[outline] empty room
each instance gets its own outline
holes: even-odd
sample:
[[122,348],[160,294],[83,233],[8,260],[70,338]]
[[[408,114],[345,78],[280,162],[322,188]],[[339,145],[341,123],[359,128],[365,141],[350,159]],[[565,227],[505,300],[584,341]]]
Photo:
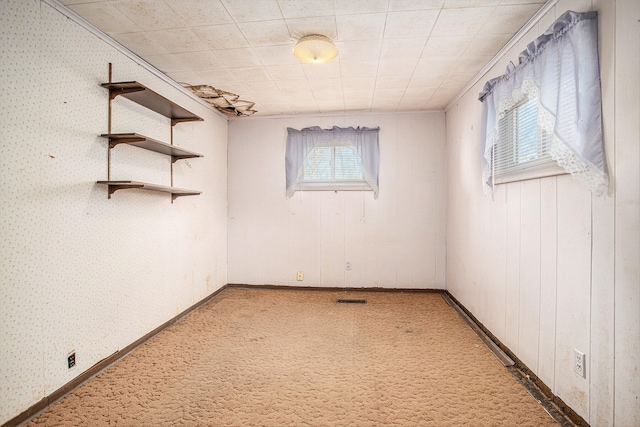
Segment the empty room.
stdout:
[[0,0],[0,242],[0,426],[120,425],[305,426],[402,426],[517,425],[640,426],[640,1],[631,0]]

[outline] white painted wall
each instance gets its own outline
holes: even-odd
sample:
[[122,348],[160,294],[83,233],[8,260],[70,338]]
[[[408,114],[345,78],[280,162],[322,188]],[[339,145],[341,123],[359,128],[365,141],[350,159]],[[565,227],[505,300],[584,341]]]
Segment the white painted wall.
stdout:
[[[640,420],[640,171],[640,107],[640,3],[633,0],[560,0],[498,63],[487,75],[446,112],[446,128],[448,176],[447,237],[447,289],[458,299],[564,401],[593,426],[638,426]],[[518,53],[566,10],[598,10],[604,130],[607,159],[613,184],[608,196],[595,197],[567,175],[499,185],[492,200],[483,195],[481,184],[480,150],[481,104],[476,98],[485,81],[503,73],[508,60],[517,63]],[[574,348],[587,353],[587,377],[583,379],[573,372],[572,355]]]
[[[235,120],[229,123],[229,283],[340,287],[431,288],[444,288],[445,258],[445,196],[444,113],[412,113],[408,114],[357,114]],[[342,127],[354,126],[380,127],[380,196],[376,201],[371,192],[298,191],[291,199],[286,199],[284,161],[287,127],[299,129],[310,126],[329,128],[335,125]],[[304,282],[296,281],[296,271],[305,271]],[[345,271],[346,261],[351,263],[352,271]]]
[[[1,50],[0,55],[0,183],[0,425],[47,396],[102,359],[118,351],[226,284],[227,249],[226,160],[227,120],[158,77],[89,32],[39,0],[1,0],[0,5]],[[200,196],[178,198],[172,205],[168,194],[139,191],[118,191],[108,201],[106,188],[94,182],[107,178],[107,141],[97,136],[107,132],[108,92],[98,84],[108,80],[108,62],[114,63],[114,80],[136,80],[204,118],[204,122],[178,124],[175,128],[174,144],[202,153],[205,157],[175,163],[174,185],[204,191]],[[167,156],[121,145],[113,150],[113,178],[146,180],[169,185],[169,160]],[[118,97],[114,103],[114,132],[136,132],[169,142],[170,121]],[[66,364],[67,352],[76,350],[78,366],[68,371]]]

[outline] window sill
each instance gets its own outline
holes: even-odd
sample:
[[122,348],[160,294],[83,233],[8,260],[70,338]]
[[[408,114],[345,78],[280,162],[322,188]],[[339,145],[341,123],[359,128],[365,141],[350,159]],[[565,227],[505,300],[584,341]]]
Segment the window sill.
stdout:
[[349,184],[345,183],[305,183],[299,185],[296,191],[374,191],[368,184],[358,183]]
[[498,185],[513,182],[522,181],[567,174],[565,170],[556,164],[544,167],[530,170],[525,170],[509,174],[509,175],[501,177],[495,177],[494,184]]

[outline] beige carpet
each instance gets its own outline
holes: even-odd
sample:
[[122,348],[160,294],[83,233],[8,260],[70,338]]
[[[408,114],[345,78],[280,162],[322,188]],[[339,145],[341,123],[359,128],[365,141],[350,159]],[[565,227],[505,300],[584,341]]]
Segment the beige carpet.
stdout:
[[[32,426],[361,426],[551,426],[557,424],[502,365],[439,294],[228,289],[203,307],[155,337],[134,352],[77,389],[28,424]],[[336,299],[367,299],[367,304],[337,304]]]

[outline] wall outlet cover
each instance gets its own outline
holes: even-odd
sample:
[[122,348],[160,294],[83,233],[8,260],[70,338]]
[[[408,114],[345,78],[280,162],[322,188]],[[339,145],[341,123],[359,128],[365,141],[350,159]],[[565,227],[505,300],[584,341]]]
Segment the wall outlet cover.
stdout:
[[70,369],[76,366],[76,355],[75,351],[73,351],[68,354],[67,359],[68,369]]
[[584,353],[579,351],[576,349],[574,349],[574,371],[583,378],[586,378],[586,357]]

